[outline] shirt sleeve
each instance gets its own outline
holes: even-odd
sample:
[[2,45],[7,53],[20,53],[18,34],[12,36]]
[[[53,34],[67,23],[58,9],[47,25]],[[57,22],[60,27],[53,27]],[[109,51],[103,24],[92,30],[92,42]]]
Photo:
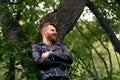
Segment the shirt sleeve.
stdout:
[[60,61],[68,64],[72,64],[73,62],[73,58],[71,54],[62,46],[64,45],[61,45],[59,50],[52,51],[52,54],[51,54],[55,59],[56,61]]

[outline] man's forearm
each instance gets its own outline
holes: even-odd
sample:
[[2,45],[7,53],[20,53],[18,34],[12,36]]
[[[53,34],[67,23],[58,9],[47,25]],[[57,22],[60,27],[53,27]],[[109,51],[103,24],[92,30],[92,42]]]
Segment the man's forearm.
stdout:
[[74,61],[73,60],[72,56],[68,53],[59,53],[52,51],[48,51],[50,52],[50,56],[48,57],[54,57],[54,59],[65,63],[70,64]]

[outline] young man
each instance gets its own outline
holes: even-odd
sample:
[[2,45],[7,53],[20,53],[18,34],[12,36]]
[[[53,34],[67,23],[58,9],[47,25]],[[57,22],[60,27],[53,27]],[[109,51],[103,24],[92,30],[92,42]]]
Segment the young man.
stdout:
[[58,44],[56,43],[57,33],[56,29],[54,24],[48,23],[46,23],[41,26],[42,28],[41,27],[42,42],[41,42],[37,44],[33,44],[32,47],[32,52],[33,50],[32,54],[35,61],[35,63],[39,71],[39,73],[41,80],[69,80],[67,72],[68,68],[69,68],[73,61],[73,58],[67,51],[63,46],[62,44]]

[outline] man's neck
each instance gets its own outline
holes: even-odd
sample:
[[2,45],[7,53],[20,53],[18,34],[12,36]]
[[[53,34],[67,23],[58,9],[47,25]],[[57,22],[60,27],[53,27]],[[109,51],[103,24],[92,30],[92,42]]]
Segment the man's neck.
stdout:
[[53,45],[52,44],[52,42],[45,38],[43,38],[43,43],[44,43],[49,46]]

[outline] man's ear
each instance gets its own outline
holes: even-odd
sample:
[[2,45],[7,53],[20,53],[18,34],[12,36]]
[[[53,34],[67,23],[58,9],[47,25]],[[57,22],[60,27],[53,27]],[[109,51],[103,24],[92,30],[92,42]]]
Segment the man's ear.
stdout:
[[43,31],[43,35],[47,36],[45,35],[47,35],[47,31]]
[[42,32],[43,35],[46,35],[47,33],[46,29],[47,31],[47,27],[43,27],[41,32]]

